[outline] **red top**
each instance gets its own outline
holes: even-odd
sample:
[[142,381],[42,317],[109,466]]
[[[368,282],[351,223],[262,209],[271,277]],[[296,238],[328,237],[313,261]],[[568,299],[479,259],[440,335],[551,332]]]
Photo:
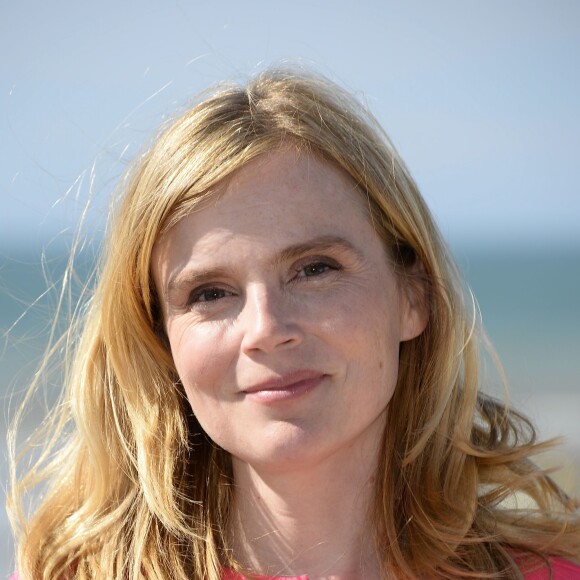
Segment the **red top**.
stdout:
[[576,580],[580,579],[580,566],[572,563],[570,561],[559,558],[551,558],[552,570],[552,576],[550,576],[550,571],[547,565],[544,565],[529,572],[523,571],[525,580],[548,580],[551,578],[554,580]]
[[[523,568],[524,580],[580,580],[580,565],[573,564],[572,562],[558,558],[550,559],[552,566],[552,575],[550,575],[550,571],[546,563],[540,567],[534,565],[532,571],[527,572]],[[258,580],[308,580],[308,575],[278,577],[270,576],[261,576],[259,575],[254,577]],[[225,569],[222,575],[222,580],[246,580],[244,576],[239,575],[232,571]]]
[[[558,580],[580,580],[580,565],[573,564],[572,562],[558,558],[551,559],[552,569],[552,574],[550,577],[550,570],[546,564],[529,572],[524,572],[524,579],[527,580]],[[263,576],[255,576],[259,580],[308,580],[308,575],[301,575],[299,576],[285,577]],[[231,570],[225,569],[222,575],[222,580],[246,580],[243,576],[237,574]],[[16,572],[9,580],[19,580],[19,576]]]

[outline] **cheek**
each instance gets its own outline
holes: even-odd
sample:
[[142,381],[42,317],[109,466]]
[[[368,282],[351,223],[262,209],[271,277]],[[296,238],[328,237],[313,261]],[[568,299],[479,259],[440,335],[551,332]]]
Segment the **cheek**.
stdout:
[[368,303],[368,307],[360,310],[356,323],[356,333],[353,333],[353,343],[359,354],[358,358],[360,365],[359,369],[364,378],[364,383],[378,385],[375,394],[383,405],[388,403],[394,392],[398,378],[400,342],[399,333],[400,328],[398,307],[395,300],[387,299],[382,295],[378,294]]
[[231,386],[230,373],[232,366],[232,352],[225,334],[208,328],[190,327],[177,332],[168,332],[175,365],[191,408],[205,433],[220,446],[227,448],[227,443],[231,437],[228,407]]
[[228,343],[225,333],[214,327],[182,326],[176,325],[172,328],[168,328],[168,335],[172,353],[177,372],[190,398],[198,391],[213,391],[223,384],[231,367],[231,362],[233,354],[232,349],[228,348]]

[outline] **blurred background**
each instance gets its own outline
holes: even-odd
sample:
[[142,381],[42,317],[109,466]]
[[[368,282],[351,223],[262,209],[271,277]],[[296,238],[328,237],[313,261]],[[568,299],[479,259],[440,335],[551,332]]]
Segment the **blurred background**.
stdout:
[[[0,19],[0,317],[0,441],[0,475],[4,491],[7,483],[5,427],[30,379],[44,347],[57,298],[57,289],[44,294],[48,281],[57,282],[89,198],[93,199],[82,229],[87,243],[79,269],[80,282],[88,273],[104,231],[109,198],[130,160],[151,138],[158,124],[202,89],[225,78],[242,82],[268,65],[290,63],[315,68],[363,99],[387,130],[418,183],[480,304],[484,324],[503,362],[511,387],[510,398],[536,421],[542,438],[564,433],[566,444],[540,461],[564,467],[555,475],[570,492],[580,490],[576,473],[580,460],[580,76],[580,4],[574,0],[489,0],[477,3],[454,0],[397,2],[365,0],[266,2],[140,0],[85,2],[22,0],[3,4]],[[0,542],[0,578],[12,571],[13,558],[10,540]],[[4,511],[0,514],[0,539],[11,536]],[[47,406],[59,386],[47,385]]]

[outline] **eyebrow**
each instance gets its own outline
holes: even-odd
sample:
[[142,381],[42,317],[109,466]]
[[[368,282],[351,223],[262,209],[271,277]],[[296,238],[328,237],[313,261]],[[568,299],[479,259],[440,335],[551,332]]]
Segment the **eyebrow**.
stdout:
[[358,259],[363,260],[363,253],[349,241],[339,236],[326,235],[317,237],[302,243],[292,245],[284,249],[275,257],[274,262],[276,264],[294,259],[314,250],[317,251],[325,251],[337,249],[350,252],[356,255]]
[[[321,252],[338,249],[342,251],[346,251],[355,255],[358,260],[364,260],[364,254],[349,241],[339,236],[329,235],[324,235],[285,248],[275,255],[272,261],[273,266],[296,259],[310,252],[316,251]],[[183,289],[197,286],[213,279],[227,276],[231,271],[227,268],[220,267],[197,270],[188,270],[187,266],[169,279],[167,286],[167,294],[170,295],[175,292]]]
[[188,270],[186,265],[186,268],[182,269],[169,279],[167,286],[167,296],[187,288],[191,288],[203,284],[209,280],[226,276],[228,270],[224,268],[214,268],[204,269],[196,271]]

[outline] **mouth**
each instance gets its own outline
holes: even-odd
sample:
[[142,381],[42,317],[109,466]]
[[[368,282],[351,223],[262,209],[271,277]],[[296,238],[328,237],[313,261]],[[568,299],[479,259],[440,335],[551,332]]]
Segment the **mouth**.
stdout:
[[243,390],[242,393],[247,397],[262,403],[273,403],[297,398],[305,395],[316,388],[328,375],[317,371],[307,370],[303,370],[287,374],[280,377],[274,377],[265,381],[255,384]]

